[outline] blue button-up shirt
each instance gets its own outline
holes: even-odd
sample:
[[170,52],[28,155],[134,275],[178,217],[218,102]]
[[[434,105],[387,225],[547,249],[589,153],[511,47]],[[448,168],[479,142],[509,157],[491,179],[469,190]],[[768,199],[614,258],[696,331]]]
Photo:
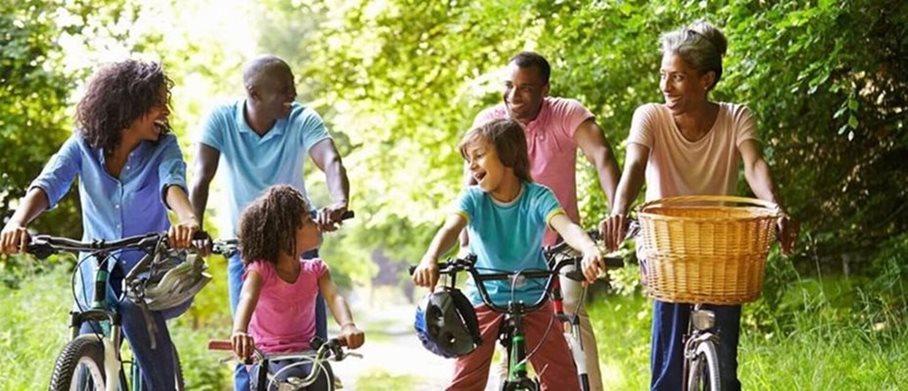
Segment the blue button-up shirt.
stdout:
[[[119,178],[111,176],[105,168],[105,156],[101,150],[92,148],[81,135],[75,134],[69,138],[47,164],[30,186],[42,189],[47,195],[50,209],[55,207],[68,191],[74,179],[78,176],[83,228],[83,240],[87,241],[99,239],[112,240],[154,232],[166,231],[170,226],[164,197],[167,186],[176,185],[186,189],[186,166],[175,136],[171,134],[163,135],[157,143],[142,142],[130,153]],[[143,254],[132,251],[122,254],[119,258],[126,271],[130,270]]]

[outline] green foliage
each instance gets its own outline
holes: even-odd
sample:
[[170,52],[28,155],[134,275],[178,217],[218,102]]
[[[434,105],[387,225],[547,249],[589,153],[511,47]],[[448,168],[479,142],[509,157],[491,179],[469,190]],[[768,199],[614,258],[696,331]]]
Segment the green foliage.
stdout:
[[[662,100],[658,91],[659,35],[698,19],[707,19],[724,29],[730,43],[725,73],[714,96],[718,99],[749,104],[759,119],[762,140],[788,209],[804,223],[804,230],[819,238],[821,267],[835,268],[839,263],[828,255],[854,251],[860,258],[873,258],[882,238],[906,231],[908,189],[891,184],[908,182],[904,162],[908,156],[904,118],[908,72],[908,6],[901,1],[862,1],[786,2],[717,2],[671,1],[652,7],[643,2],[573,2],[519,1],[500,3],[347,1],[327,14],[328,20],[311,40],[312,60],[305,77],[325,89],[324,104],[335,109],[328,119],[350,136],[351,148],[346,158],[352,168],[356,193],[369,195],[359,203],[372,212],[369,224],[382,233],[401,220],[410,231],[432,230],[460,186],[460,159],[453,146],[481,108],[500,100],[496,73],[517,50],[534,49],[546,55],[553,64],[552,95],[578,98],[592,110],[620,156],[633,110],[642,103]],[[580,162],[582,211],[591,218],[605,214],[605,203],[588,163]]]
[[[908,328],[904,327],[881,330],[868,329],[845,318],[829,316],[830,311],[835,312],[836,304],[824,299],[816,300],[816,285],[807,281],[801,289],[806,297],[814,297],[809,309],[784,314],[794,326],[784,331],[761,333],[747,327],[742,329],[738,373],[744,389],[777,390],[808,389],[815,390],[838,389],[872,390],[883,389],[897,389],[908,380],[902,368],[908,364]],[[599,357],[606,389],[645,389],[649,381],[649,354],[651,311],[651,302],[639,295],[611,296],[590,303],[588,309],[598,340]],[[824,285],[828,292],[841,292],[850,290],[846,281],[826,281]],[[745,317],[760,303],[745,305]]]
[[[69,122],[65,111],[70,90],[74,85],[73,76],[62,71],[62,56],[54,38],[65,31],[80,31],[76,24],[58,25],[53,17],[67,10],[77,11],[76,7],[61,1],[28,0],[20,2],[3,2],[0,6],[0,74],[0,152],[0,168],[0,208],[3,224],[11,212],[15,201],[24,195],[29,183],[40,171],[48,157],[52,154],[69,134]],[[52,229],[58,233],[79,233],[76,204],[72,198],[60,205],[55,214],[61,220],[55,224],[39,224],[38,227]]]

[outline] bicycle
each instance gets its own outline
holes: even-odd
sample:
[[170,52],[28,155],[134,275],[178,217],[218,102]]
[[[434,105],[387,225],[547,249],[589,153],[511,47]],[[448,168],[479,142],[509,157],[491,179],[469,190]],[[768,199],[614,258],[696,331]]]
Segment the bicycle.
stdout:
[[[145,294],[152,277],[172,255],[183,255],[183,250],[172,250],[167,244],[167,232],[141,235],[111,241],[99,240],[88,242],[82,242],[67,238],[39,235],[32,237],[27,252],[42,260],[57,252],[85,252],[89,254],[79,262],[83,262],[90,257],[97,262],[94,280],[94,296],[88,309],[71,310],[72,339],[64,347],[55,362],[49,390],[62,390],[91,389],[112,391],[142,388],[141,369],[136,361],[124,361],[121,352],[123,342],[129,343],[123,338],[121,316],[108,297],[108,268],[112,259],[116,259],[115,254],[126,250],[139,250],[146,254],[123,278],[123,290],[118,300],[123,300],[125,295],[146,309]],[[203,271],[207,268],[199,257],[183,262],[192,262],[191,268],[199,268],[199,280],[193,295],[211,278]],[[178,391],[185,388],[178,354],[174,348],[175,380]],[[84,322],[90,322],[94,334],[78,334]],[[130,368],[129,380],[123,366],[128,364]],[[73,276],[73,289],[75,289],[75,274],[79,271],[78,266]]]
[[[361,354],[353,352],[348,352],[343,349],[346,345],[343,339],[333,338],[324,343],[319,337],[314,337],[311,343],[313,351],[268,354],[256,349],[251,357],[241,361],[247,365],[253,365],[259,367],[253,390],[274,390],[287,391],[304,390],[311,386],[318,380],[321,373],[325,374],[327,390],[331,391],[335,390],[333,372],[328,361],[341,361],[350,356],[362,358]],[[214,351],[233,351],[231,340],[209,340],[208,349]],[[311,365],[307,375],[302,378],[289,375],[285,377],[285,373],[291,373],[291,369]],[[293,363],[282,367],[272,374],[270,364],[287,360]]]
[[[522,320],[523,316],[542,307],[548,299],[554,285],[564,268],[573,266],[574,270],[564,273],[567,277],[577,281],[585,280],[580,268],[581,256],[558,261],[550,270],[530,269],[515,271],[506,271],[475,267],[476,255],[470,254],[463,258],[449,258],[446,262],[439,265],[439,274],[448,275],[449,287],[453,289],[456,284],[456,273],[467,271],[473,279],[483,303],[493,311],[505,315],[499,330],[499,341],[507,352],[508,371],[506,380],[501,385],[501,391],[513,391],[517,390],[538,391],[540,386],[538,379],[529,376],[527,369],[528,358],[533,352],[527,352]],[[506,305],[497,305],[491,299],[484,283],[491,281],[509,281],[513,283],[521,279],[527,281],[545,279],[544,292],[535,302],[528,305],[520,300],[509,300]],[[408,270],[411,276],[414,272],[417,265],[411,265]],[[480,273],[480,271],[489,271],[492,273]]]
[[[585,351],[582,341],[580,323],[580,312],[585,301],[587,286],[582,287],[577,308],[572,315],[564,312],[563,298],[561,292],[559,279],[555,279],[551,295],[556,318],[562,323],[566,340],[578,372],[578,376],[582,391],[589,391],[591,387],[585,357]],[[543,253],[551,269],[561,260],[577,261],[582,260],[582,255],[562,240],[557,243],[543,248]],[[603,256],[603,261],[608,269],[624,267],[623,258],[619,256]],[[587,232],[594,242],[598,242],[601,238],[598,230],[591,230]],[[627,237],[634,236],[638,228],[635,223],[629,230]]]
[[682,373],[686,376],[682,384],[686,390],[706,390],[717,391],[722,389],[717,349],[719,341],[719,336],[710,331],[715,323],[715,312],[702,308],[702,304],[697,303],[692,306],[688,331],[684,338],[683,367]]
[[722,382],[717,350],[720,340],[720,336],[712,331],[716,323],[716,312],[704,307],[709,304],[726,305],[738,305],[755,300],[761,292],[765,263],[775,222],[780,216],[778,205],[762,200],[729,196],[679,196],[649,201],[638,207],[637,217],[641,227],[644,256],[640,264],[647,293],[652,298],[671,303],[690,303],[690,313],[687,333],[682,336],[683,345],[682,390],[722,390]]

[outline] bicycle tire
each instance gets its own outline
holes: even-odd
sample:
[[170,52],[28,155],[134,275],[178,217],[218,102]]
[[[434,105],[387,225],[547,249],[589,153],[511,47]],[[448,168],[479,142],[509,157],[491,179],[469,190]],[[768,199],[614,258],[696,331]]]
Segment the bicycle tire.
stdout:
[[101,340],[95,335],[82,335],[69,342],[59,354],[54,366],[49,391],[68,391],[77,389],[73,383],[77,380],[77,371],[81,368],[86,368],[96,389],[100,383],[100,389],[104,388],[105,381],[104,362],[104,346]]
[[697,344],[694,358],[690,363],[687,379],[688,379],[687,391],[701,391],[705,390],[714,391],[721,391],[721,383],[718,357],[715,345],[711,340],[705,340]]

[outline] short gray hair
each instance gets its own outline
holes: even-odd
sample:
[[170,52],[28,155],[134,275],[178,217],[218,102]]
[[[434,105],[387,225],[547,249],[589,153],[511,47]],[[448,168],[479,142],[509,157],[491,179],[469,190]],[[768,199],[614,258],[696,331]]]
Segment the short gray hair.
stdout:
[[662,54],[675,54],[699,72],[704,73],[711,71],[715,72],[715,82],[708,88],[712,90],[721,78],[723,70],[722,59],[726,52],[727,46],[727,40],[721,31],[707,22],[697,21],[689,26],[661,35]]

